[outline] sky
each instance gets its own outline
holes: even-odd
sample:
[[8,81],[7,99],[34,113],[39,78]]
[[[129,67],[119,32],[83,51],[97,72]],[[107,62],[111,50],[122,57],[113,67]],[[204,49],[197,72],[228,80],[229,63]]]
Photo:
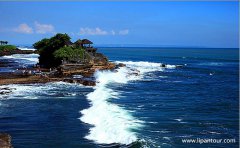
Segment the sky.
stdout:
[[88,38],[97,45],[133,46],[149,46],[172,47],[195,47],[218,48],[239,48],[239,11],[238,2],[193,2],[189,1],[181,2],[168,2],[163,2],[0,2],[0,40],[9,41],[10,44],[31,44],[43,38],[48,38],[57,33],[67,33],[71,37],[73,42],[79,39]]

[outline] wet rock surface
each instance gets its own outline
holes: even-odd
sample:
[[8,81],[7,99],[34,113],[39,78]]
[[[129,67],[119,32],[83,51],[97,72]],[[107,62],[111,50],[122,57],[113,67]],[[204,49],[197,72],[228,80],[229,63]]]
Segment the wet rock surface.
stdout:
[[[95,80],[93,79],[88,79],[98,70],[112,70],[116,68],[116,65],[113,63],[109,63],[105,65],[93,65],[89,66],[83,65],[85,66],[73,65],[73,64],[69,66],[69,67],[65,65],[64,70],[63,68],[59,70],[53,71],[49,71],[44,73],[38,74],[33,74],[17,73],[19,74],[13,73],[1,73],[0,76],[1,82],[0,80],[0,85],[15,84],[23,84],[42,83],[53,82],[62,81],[70,83],[78,83],[87,86],[95,86],[96,84]],[[3,88],[6,90],[0,90],[0,95],[11,93],[11,90],[7,90],[7,88]],[[82,78],[77,78],[79,79],[74,78],[73,75],[81,75]]]
[[89,80],[85,78],[78,79],[66,78],[62,80],[64,81],[63,82],[73,83],[77,83],[81,84],[85,86],[95,86],[96,84],[97,83],[93,80]]
[[5,95],[11,93],[14,89],[15,88],[4,87],[2,88],[0,88],[0,95]]

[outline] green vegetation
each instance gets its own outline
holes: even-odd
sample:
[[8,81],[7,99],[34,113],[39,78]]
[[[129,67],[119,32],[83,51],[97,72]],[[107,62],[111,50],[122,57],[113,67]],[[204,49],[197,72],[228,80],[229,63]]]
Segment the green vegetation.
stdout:
[[18,49],[15,47],[17,46],[12,45],[0,45],[0,51],[10,51]]
[[54,52],[63,47],[64,47],[66,42],[69,41],[70,41],[70,37],[66,34],[56,34],[56,35],[50,38],[51,39],[46,39],[46,38],[33,44],[34,48],[36,49],[40,56],[39,57],[39,64],[44,67],[48,68],[53,67],[55,67],[61,64],[61,59],[55,58],[54,53]]
[[62,62],[62,60],[73,61],[77,62],[78,61],[82,60],[84,56],[84,49],[79,48],[72,46],[71,45],[70,37],[66,34],[61,34],[59,33],[49,39],[45,38],[33,44],[34,48],[36,49],[40,56],[39,57],[39,64],[43,67],[50,68],[59,66]]
[[67,47],[63,47],[59,49],[54,52],[54,57],[58,59],[65,60],[72,62],[76,62],[80,61],[84,59],[84,53],[85,53],[84,49],[79,48]]

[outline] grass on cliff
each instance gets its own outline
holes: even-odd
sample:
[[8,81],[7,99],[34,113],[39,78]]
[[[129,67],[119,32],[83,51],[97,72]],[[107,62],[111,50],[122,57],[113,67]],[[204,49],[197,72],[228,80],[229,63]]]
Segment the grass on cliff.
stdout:
[[0,45],[0,51],[12,51],[17,49],[16,46],[12,45]]

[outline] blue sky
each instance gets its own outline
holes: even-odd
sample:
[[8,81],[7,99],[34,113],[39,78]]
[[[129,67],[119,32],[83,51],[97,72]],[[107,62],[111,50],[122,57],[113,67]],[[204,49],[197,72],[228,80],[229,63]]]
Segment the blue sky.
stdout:
[[68,33],[74,41],[79,38],[88,38],[98,45],[105,44],[115,44],[121,46],[133,45],[138,46],[144,45],[151,46],[206,47],[238,47],[238,25],[238,2],[0,2],[0,40],[6,40],[13,44],[31,44],[45,37],[53,36],[55,32]]

